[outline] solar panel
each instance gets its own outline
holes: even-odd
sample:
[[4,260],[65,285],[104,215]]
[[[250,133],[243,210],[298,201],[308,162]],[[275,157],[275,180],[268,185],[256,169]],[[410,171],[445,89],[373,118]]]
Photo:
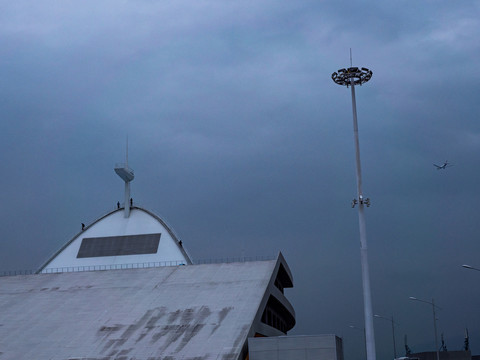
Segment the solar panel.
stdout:
[[127,255],[150,254],[154,254],[157,252],[161,234],[157,233],[155,234],[145,234],[135,235],[117,236],[101,237],[83,238],[80,248],[77,255],[77,258],[83,258]]

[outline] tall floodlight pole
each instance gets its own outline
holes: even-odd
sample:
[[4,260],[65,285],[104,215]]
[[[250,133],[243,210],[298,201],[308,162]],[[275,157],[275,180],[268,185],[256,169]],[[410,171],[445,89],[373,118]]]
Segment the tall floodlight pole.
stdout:
[[362,183],[358,129],[355,92],[355,85],[361,85],[371,79],[373,72],[366,68],[351,67],[347,69],[341,69],[332,74],[332,79],[336,84],[351,87],[354,137],[356,156],[357,198],[353,200],[352,207],[358,204],[359,226],[361,250],[362,281],[363,287],[364,309],[366,346],[367,352],[367,360],[376,360],[374,332],[373,325],[373,315],[368,264],[367,247],[366,227],[364,211],[364,206],[369,206],[370,202],[368,198],[364,199],[362,191]]

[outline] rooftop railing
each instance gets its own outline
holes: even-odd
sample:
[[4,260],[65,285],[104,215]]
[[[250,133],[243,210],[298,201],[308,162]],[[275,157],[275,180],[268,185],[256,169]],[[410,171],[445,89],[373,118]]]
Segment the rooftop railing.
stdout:
[[[75,272],[99,271],[114,270],[139,269],[172,266],[182,266],[187,265],[183,260],[181,261],[149,262],[141,263],[120,264],[100,265],[79,266],[71,267],[63,267],[43,269],[39,274],[49,274],[54,273]],[[262,261],[275,260],[277,256],[257,256],[253,257],[233,257],[213,259],[201,259],[193,261],[193,265],[228,263]],[[15,270],[11,271],[6,271],[0,272],[0,277],[23,275],[29,275],[38,274],[33,270]]]

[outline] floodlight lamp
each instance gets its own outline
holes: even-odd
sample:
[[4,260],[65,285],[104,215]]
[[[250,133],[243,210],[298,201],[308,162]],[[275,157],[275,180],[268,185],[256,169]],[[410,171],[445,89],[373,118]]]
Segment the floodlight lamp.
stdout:
[[347,69],[341,69],[336,72],[332,73],[332,79],[336,84],[341,85],[347,86],[354,85],[361,85],[365,83],[371,79],[373,72],[367,68],[362,67],[360,70],[358,67],[351,67]]

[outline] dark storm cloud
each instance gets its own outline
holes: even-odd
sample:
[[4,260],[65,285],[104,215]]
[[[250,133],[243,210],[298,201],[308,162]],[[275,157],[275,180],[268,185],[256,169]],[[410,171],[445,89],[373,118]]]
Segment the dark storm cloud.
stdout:
[[[370,67],[374,72],[371,82],[356,89],[359,120],[364,191],[374,204],[366,212],[374,311],[397,320],[397,350],[401,354],[403,335],[407,333],[410,347],[417,352],[432,349],[431,308],[408,300],[409,296],[435,300],[443,309],[439,314],[439,325],[451,350],[462,347],[463,327],[469,326],[473,351],[478,352],[477,275],[459,267],[463,262],[478,266],[478,156],[480,145],[477,60],[480,56],[478,2],[410,1],[357,3],[300,1],[281,3],[267,0],[240,2],[199,1],[151,2],[147,1],[65,2],[52,1],[3,3],[0,18],[1,163],[3,170],[1,263],[3,269],[35,268],[79,230],[80,222],[88,223],[112,208],[123,195],[123,185],[111,168],[124,159],[126,134],[129,138],[129,162],[137,173],[131,189],[136,202],[160,214],[180,235],[193,257],[199,259],[284,253],[293,272],[296,287],[288,292],[297,313],[296,333],[336,333],[344,337],[346,360],[363,358],[362,334],[348,326],[362,327],[363,316],[357,214],[349,205],[356,193],[351,116],[350,91],[332,83],[330,74],[349,65],[351,47],[354,65]],[[378,358],[392,356],[389,323],[375,320]],[[455,166],[438,172],[432,164],[450,160]]]

